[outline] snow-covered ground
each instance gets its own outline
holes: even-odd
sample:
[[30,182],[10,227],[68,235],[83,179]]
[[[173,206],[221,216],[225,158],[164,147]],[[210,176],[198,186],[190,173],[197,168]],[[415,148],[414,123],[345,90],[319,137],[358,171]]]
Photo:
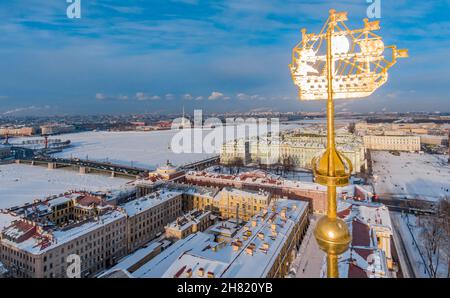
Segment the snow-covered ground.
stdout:
[[[243,136],[246,131],[250,137],[262,133],[257,131],[248,130],[244,124],[239,126],[229,126],[225,128],[169,130],[142,132],[135,131],[117,132],[97,131],[59,135],[58,138],[64,140],[70,140],[73,146],[54,156],[59,157],[76,158],[110,162],[129,166],[131,165],[144,168],[153,169],[169,160],[173,164],[178,166],[199,160],[219,154],[222,143]],[[280,130],[300,127],[300,124],[280,124]],[[21,142],[25,140],[31,140],[36,138],[16,138],[13,142]],[[200,135],[200,141],[195,137]],[[264,134],[268,131],[261,130]],[[185,146],[181,148],[177,144]]]
[[401,153],[399,157],[387,152],[380,152],[372,152],[374,183],[376,193],[396,195],[403,197],[431,200],[437,200],[446,196],[450,196],[450,168],[447,162],[448,156],[444,155],[437,155],[413,153]]
[[[426,278],[430,276],[425,265],[428,261],[425,255],[425,251],[423,239],[421,232],[422,230],[419,217],[409,214],[403,214],[395,212],[391,212],[391,216],[395,224],[393,225],[397,228],[402,240],[414,271],[415,277]],[[440,262],[438,272],[438,277],[447,277],[447,261],[445,253],[441,253]]]
[[90,174],[82,175],[74,171],[60,169],[50,170],[44,167],[19,164],[8,164],[6,165],[0,165],[0,209],[20,205],[27,202],[31,202],[35,199],[42,199],[48,196],[62,193],[69,190],[104,190],[119,187],[129,182],[129,180],[120,178],[112,178],[107,176]]

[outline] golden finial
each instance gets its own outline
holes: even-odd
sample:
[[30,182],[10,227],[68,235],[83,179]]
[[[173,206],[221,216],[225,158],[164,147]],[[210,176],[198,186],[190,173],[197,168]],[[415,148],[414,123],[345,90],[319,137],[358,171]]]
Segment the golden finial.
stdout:
[[[320,156],[313,159],[312,166],[316,183],[327,186],[327,215],[321,218],[317,223],[314,234],[320,248],[327,253],[327,277],[339,277],[337,261],[339,255],[346,251],[351,241],[351,237],[346,223],[337,217],[337,208],[336,187],[347,185],[353,170],[350,160],[338,151],[335,146],[334,109],[334,98],[359,98],[368,96],[387,81],[387,70],[396,63],[396,59],[409,56],[406,49],[399,50],[394,46],[384,46],[381,37],[371,31],[379,30],[379,21],[369,21],[366,17],[363,29],[350,30],[344,23],[347,19],[347,13],[330,9],[327,23],[319,34],[306,34],[306,29],[302,29],[302,42],[293,49],[293,60],[290,66],[293,81],[298,87],[298,92],[300,100],[312,100],[327,99],[327,146],[325,152]],[[392,52],[391,62],[385,58],[384,51],[388,47]],[[325,47],[326,54],[318,54],[325,52],[320,47]],[[340,22],[342,26],[336,25]]]

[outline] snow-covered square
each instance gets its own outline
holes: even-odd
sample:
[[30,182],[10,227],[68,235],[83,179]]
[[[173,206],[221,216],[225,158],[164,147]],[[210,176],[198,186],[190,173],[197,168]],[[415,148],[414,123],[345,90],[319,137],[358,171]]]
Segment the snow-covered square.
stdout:
[[399,156],[394,155],[388,152],[378,151],[373,151],[371,155],[373,162],[374,186],[376,192],[380,195],[384,195],[430,200],[438,200],[443,197],[450,196],[450,168],[447,160],[449,156],[414,153],[406,153],[402,152]]

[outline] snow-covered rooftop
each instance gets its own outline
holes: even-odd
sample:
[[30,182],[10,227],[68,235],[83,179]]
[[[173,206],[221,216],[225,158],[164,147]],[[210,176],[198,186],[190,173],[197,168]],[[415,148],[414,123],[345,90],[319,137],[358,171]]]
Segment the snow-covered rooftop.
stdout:
[[[270,174],[260,170],[245,172],[237,175],[227,174],[222,174],[206,171],[191,171],[187,172],[186,177],[196,179],[213,179],[219,181],[234,181],[237,183],[243,183],[257,185],[270,185],[280,187],[298,188],[303,190],[320,191],[326,192],[326,187],[316,183],[312,182],[303,181],[286,179],[276,175]],[[344,187],[338,187],[337,190],[338,194],[354,195],[354,185],[349,185]]]
[[217,194],[217,196],[216,197],[224,195],[238,196],[245,197],[249,197],[249,196],[256,199],[268,201],[270,200],[271,195],[269,192],[261,191],[244,190],[235,188],[225,187]]
[[157,191],[140,198],[131,201],[121,205],[121,206],[125,211],[128,216],[133,216],[156,206],[164,202],[182,194],[181,192],[163,189]]
[[166,228],[169,228],[173,230],[183,231],[190,227],[191,226],[198,223],[204,218],[208,216],[211,216],[211,212],[206,210],[200,210],[194,209],[180,217],[179,217],[174,221],[166,226]]
[[[233,243],[221,242],[214,242],[214,235],[200,232],[190,235],[186,238],[177,242],[138,270],[132,275],[136,277],[185,277],[189,276],[196,277],[201,277],[199,272],[204,271],[203,278],[211,274],[215,277],[263,277],[267,275],[294,226],[306,211],[307,206],[306,202],[282,199],[277,201],[274,212],[270,207],[267,214],[261,213],[255,216],[235,235]],[[282,218],[283,209],[286,210],[286,218]],[[276,229],[276,235],[272,230]]]
[[[44,252],[66,243],[88,233],[122,218],[125,217],[125,213],[114,210],[101,215],[98,220],[92,219],[88,220],[81,224],[75,225],[72,227],[61,229],[57,229],[50,232],[45,232],[39,235],[35,234],[24,241],[18,243],[5,238],[2,241],[12,246],[14,246],[34,254],[41,254]],[[10,234],[15,233],[18,231],[14,223],[13,226],[7,227],[3,231]],[[44,237],[48,240],[43,241]]]
[[137,250],[133,253],[123,258],[113,267],[105,272],[98,277],[107,276],[111,272],[118,270],[124,270],[131,273],[134,272],[133,267],[137,266],[140,262],[144,261],[155,253],[163,244],[158,241],[154,241],[156,242],[152,242]]

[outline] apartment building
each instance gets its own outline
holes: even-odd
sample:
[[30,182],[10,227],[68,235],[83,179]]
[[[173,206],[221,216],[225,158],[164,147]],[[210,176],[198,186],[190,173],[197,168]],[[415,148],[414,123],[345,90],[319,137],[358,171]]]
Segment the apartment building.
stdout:
[[33,127],[0,127],[0,135],[4,136],[8,135],[9,136],[31,136],[35,134],[36,133],[36,129]]
[[363,137],[365,149],[376,150],[381,150],[402,151],[417,152],[421,150],[421,140],[420,136],[404,135],[396,135],[398,136],[390,135],[367,135]]
[[243,190],[234,188],[224,187],[216,196],[215,205],[219,211],[220,216],[225,219],[231,219],[229,218],[248,220],[268,206],[271,200],[271,196],[270,192],[260,191]]
[[73,125],[61,124],[46,124],[48,125],[43,125],[40,127],[42,136],[43,135],[49,135],[67,133],[73,132],[75,131],[75,127]]
[[78,257],[80,261],[80,277],[90,276],[110,266],[127,253],[126,246],[126,216],[121,211],[110,210],[96,218],[92,218],[59,228],[49,230],[35,222],[21,218],[16,219],[7,227],[2,230],[0,242],[0,255],[1,261],[9,270],[11,275],[15,277],[49,278],[56,277],[67,277],[71,274],[76,274],[76,270],[72,271],[70,266]]
[[[236,175],[224,174],[202,171],[191,171],[186,173],[186,182],[197,187],[214,186],[214,189],[227,187],[258,192],[261,190],[271,194],[271,198],[287,198],[295,200],[301,200],[309,202],[309,206],[315,213],[324,214],[327,209],[327,196],[326,187],[311,182],[297,181],[285,179],[269,174],[263,171],[255,171],[243,172]],[[338,198],[350,197],[356,195],[362,199],[366,198],[368,194],[361,192],[357,194],[356,187],[353,184],[345,187],[338,187],[337,192]],[[189,201],[196,206],[191,208],[198,208],[203,209],[204,203],[207,200],[214,202],[211,198],[203,199],[201,195],[197,195],[197,199]],[[218,204],[211,207],[208,205],[208,210],[212,210],[219,214]],[[230,208],[230,214],[235,213],[236,209],[234,212]],[[239,210],[241,216],[243,210]],[[259,204],[257,208],[262,207]]]
[[87,193],[68,193],[52,197],[48,199],[8,210],[0,214],[0,260],[10,271],[13,276],[22,277],[67,277],[67,270],[71,264],[67,258],[72,255],[79,256],[81,263],[80,277],[90,276],[115,264],[117,260],[145,244],[163,232],[166,225],[173,221],[181,215],[182,205],[182,197],[180,192],[169,191],[165,189],[161,189],[151,194],[116,206],[110,205],[104,197]]
[[[183,211],[196,210],[205,210],[209,211],[223,219],[238,218],[243,220],[247,220],[268,206],[272,197],[271,193],[263,190],[239,189],[230,184],[230,187],[223,185],[219,187],[207,187],[199,185],[192,185],[174,184],[170,186],[183,193]],[[188,182],[196,184],[193,179],[188,179]],[[192,176],[193,171],[186,174]]]
[[124,204],[119,207],[127,215],[127,242],[128,252],[132,252],[164,232],[165,226],[173,221],[182,214],[182,193],[180,192],[168,190],[163,188],[155,192]]
[[172,278],[176,277],[183,278],[258,278],[285,277],[307,230],[309,223],[308,217],[309,209],[307,202],[295,201],[282,199],[273,202],[267,207],[254,216],[234,234],[232,241],[216,242],[217,238],[213,234],[206,232],[198,232],[190,235],[174,244],[148,262],[139,266],[131,275],[140,278],[150,278],[161,277]]
[[178,240],[186,238],[189,235],[197,232],[201,232],[205,230],[213,224],[214,224],[217,218],[216,216],[212,215],[211,211],[194,209],[188,213],[182,216],[177,218],[176,220],[165,227],[165,231],[166,237]]

